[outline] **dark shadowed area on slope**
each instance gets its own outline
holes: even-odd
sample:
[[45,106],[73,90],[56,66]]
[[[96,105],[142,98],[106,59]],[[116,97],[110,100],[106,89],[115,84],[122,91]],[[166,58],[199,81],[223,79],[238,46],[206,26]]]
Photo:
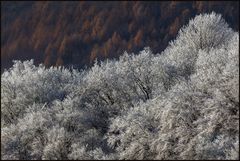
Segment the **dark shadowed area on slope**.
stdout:
[[178,2],[174,1],[162,2],[82,2],[1,2],[1,72],[5,68],[12,66],[12,60],[15,59],[25,60],[34,58],[36,64],[43,63],[47,66],[70,65],[77,67],[81,67],[92,64],[93,60],[96,58],[100,59],[118,57],[125,51],[134,52],[141,50],[145,46],[149,46],[154,52],[161,52],[167,45],[169,41],[174,39],[179,29],[197,14],[212,12],[221,13],[229,25],[235,30],[239,30],[239,2],[223,1],[211,1],[205,2],[201,1],[193,2]]

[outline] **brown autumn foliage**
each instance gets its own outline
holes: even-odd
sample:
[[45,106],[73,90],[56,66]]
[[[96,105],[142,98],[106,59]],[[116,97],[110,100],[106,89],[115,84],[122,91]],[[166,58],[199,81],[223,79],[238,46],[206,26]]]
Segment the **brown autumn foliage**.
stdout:
[[5,68],[11,67],[13,58],[22,60],[34,58],[36,64],[43,63],[47,66],[58,65],[73,65],[76,67],[80,67],[91,64],[95,58],[101,59],[117,57],[125,51],[136,52],[147,46],[151,47],[154,52],[161,52],[176,35],[179,29],[197,14],[202,13],[215,11],[217,13],[221,13],[229,25],[236,30],[239,30],[239,2],[229,1],[194,1],[196,2],[184,1],[148,2],[139,1],[105,2],[72,2],[58,2],[54,1],[50,2],[43,1],[35,2],[1,2],[1,72]]

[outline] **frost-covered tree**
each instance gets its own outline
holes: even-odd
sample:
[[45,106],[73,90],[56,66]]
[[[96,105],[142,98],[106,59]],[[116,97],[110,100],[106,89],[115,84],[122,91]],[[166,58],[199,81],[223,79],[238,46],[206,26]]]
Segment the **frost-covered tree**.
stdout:
[[4,72],[1,77],[1,104],[2,120],[2,124],[14,123],[18,117],[23,117],[26,108],[34,103],[45,103],[49,104],[52,100],[58,99],[63,100],[66,95],[72,90],[74,84],[76,84],[81,81],[81,75],[76,71],[71,72],[63,68],[55,68],[45,69],[45,67],[41,65],[37,67],[33,65],[33,60],[29,61],[21,62],[16,60],[13,67],[7,71]]
[[43,107],[38,105],[33,105],[32,110],[29,110],[26,114],[24,118],[18,120],[17,124],[11,124],[10,126],[4,127],[1,130],[1,151],[1,155],[2,159],[8,159],[6,160],[13,159],[24,159],[22,160],[31,159],[42,159],[43,151],[46,145],[47,141],[47,135],[46,135],[49,129],[53,126],[54,126],[54,123],[51,117],[51,114],[44,110],[39,111],[41,110],[36,111],[36,109],[40,109]]
[[116,149],[116,157],[119,159],[141,159],[139,160],[146,159],[154,159],[154,156],[150,148],[150,144],[157,133],[158,129],[159,121],[155,116],[155,112],[161,112],[156,108],[157,104],[156,100],[150,100],[145,103],[141,102],[137,105],[131,108],[123,114],[111,120],[111,124],[108,132],[106,136],[108,139],[108,143],[112,148]]
[[193,19],[189,21],[189,24],[181,28],[177,36],[176,40],[172,41],[163,53],[164,57],[165,57],[164,62],[169,65],[174,67],[175,71],[180,75],[187,78],[194,72],[194,65],[198,56],[199,49],[200,50],[208,51],[213,48],[221,48],[225,46],[232,38],[234,33],[232,29],[228,27],[228,25],[221,16],[213,12],[214,13],[208,14],[201,14],[197,16]]

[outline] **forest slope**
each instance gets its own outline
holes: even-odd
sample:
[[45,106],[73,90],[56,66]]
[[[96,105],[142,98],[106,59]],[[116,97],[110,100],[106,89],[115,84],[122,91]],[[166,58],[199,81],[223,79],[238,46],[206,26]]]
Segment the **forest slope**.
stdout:
[[43,65],[35,66],[32,61],[15,61],[13,67],[3,73],[1,78],[1,159],[125,159],[194,159],[198,160],[213,159],[239,159],[239,33],[232,30],[220,15],[213,13],[197,16],[179,31],[177,38],[160,54],[153,54],[148,46],[137,55],[125,53],[117,60],[107,60],[95,63],[93,67],[80,71],[58,67],[45,68]]

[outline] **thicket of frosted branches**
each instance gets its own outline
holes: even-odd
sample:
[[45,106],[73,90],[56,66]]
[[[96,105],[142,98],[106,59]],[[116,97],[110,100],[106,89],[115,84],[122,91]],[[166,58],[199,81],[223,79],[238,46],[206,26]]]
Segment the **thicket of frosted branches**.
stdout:
[[239,159],[239,33],[233,31],[219,15],[212,13],[197,16],[181,29],[175,41],[171,42],[166,50],[159,54],[152,54],[150,49],[146,48],[137,55],[124,53],[118,60],[107,60],[103,62],[96,62],[92,68],[80,71],[54,67],[47,69],[43,66],[34,66],[32,60],[23,62],[16,61],[13,67],[1,75],[1,159]]

